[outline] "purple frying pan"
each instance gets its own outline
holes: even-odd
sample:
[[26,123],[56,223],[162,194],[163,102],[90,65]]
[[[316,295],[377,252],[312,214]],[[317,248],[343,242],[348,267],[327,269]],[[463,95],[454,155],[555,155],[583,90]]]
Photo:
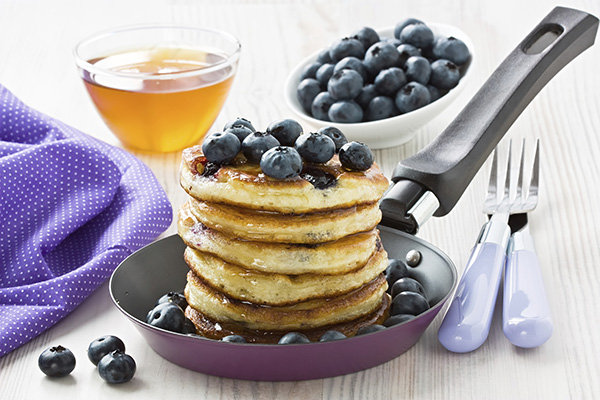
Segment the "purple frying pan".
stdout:
[[420,152],[398,164],[392,178],[394,184],[381,201],[383,219],[379,227],[383,244],[390,258],[405,259],[410,252],[420,254],[420,261],[409,268],[409,273],[423,284],[432,308],[414,319],[378,332],[331,342],[285,345],[228,343],[175,333],[153,327],[143,322],[148,311],[152,309],[157,299],[169,291],[181,291],[185,285],[188,268],[183,259],[185,245],[176,234],[144,247],[123,261],[111,276],[110,293],[115,304],[136,326],[154,351],[166,359],[185,368],[216,376],[252,380],[281,381],[315,379],[352,373],[384,363],[401,355],[417,342],[453,292],[457,282],[456,268],[448,257],[434,246],[414,236],[420,225],[432,215],[441,217],[452,209],[476,173],[508,129],[533,98],[558,71],[594,43],[599,19],[584,12],[558,7],[548,14],[503,62],[460,114],[434,141]]

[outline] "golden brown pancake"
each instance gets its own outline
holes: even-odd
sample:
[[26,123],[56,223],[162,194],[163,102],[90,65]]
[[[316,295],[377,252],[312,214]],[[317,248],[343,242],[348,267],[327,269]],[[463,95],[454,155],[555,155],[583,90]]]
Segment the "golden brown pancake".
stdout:
[[312,299],[338,296],[356,289],[373,280],[387,268],[387,253],[381,248],[377,250],[364,266],[348,273],[333,275],[313,274],[289,275],[260,272],[243,268],[189,247],[185,250],[184,257],[186,262],[194,273],[209,285],[217,289],[229,298],[264,305],[281,306],[294,304]]

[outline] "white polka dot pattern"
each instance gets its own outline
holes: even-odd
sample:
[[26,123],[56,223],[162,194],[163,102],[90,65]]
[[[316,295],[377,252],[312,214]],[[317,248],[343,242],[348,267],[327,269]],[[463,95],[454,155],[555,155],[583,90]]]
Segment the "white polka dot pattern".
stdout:
[[171,224],[173,211],[165,193],[150,170],[134,156],[93,138],[27,107],[5,88],[0,87],[0,357],[43,332],[69,313],[109,277],[120,261],[133,252],[153,240]]

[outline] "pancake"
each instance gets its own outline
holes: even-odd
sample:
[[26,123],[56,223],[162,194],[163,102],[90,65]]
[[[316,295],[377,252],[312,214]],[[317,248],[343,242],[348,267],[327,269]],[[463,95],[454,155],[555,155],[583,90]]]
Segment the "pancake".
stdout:
[[188,202],[189,211],[203,224],[217,231],[246,240],[267,242],[313,244],[336,240],[349,235],[374,229],[381,220],[381,212],[377,202],[358,205],[332,211],[316,212],[305,214],[284,214],[275,212],[251,210],[221,203],[217,203],[202,201],[189,197]]
[[[219,340],[228,335],[239,335],[244,337],[248,343],[259,343],[272,344],[277,343],[282,336],[290,331],[279,331],[275,330],[269,331],[248,329],[237,323],[222,323],[211,319],[205,315],[191,307],[187,307],[184,314],[194,323],[198,334],[210,339]],[[307,330],[296,330],[304,334],[312,341],[317,341],[326,332],[330,330],[335,330],[341,332],[349,337],[354,336],[359,329],[365,326],[376,324],[382,324],[387,317],[390,302],[390,298],[388,294],[383,294],[380,306],[371,313],[365,316],[349,321]]]
[[255,304],[279,306],[293,304],[311,299],[338,296],[358,288],[374,279],[387,268],[387,253],[381,248],[375,252],[363,267],[345,274],[329,275],[316,274],[288,275],[267,273],[250,270],[226,262],[221,259],[188,247],[185,251],[184,256],[186,262],[194,273],[209,285],[217,289],[231,299],[250,302]]
[[243,240],[217,231],[202,224],[189,210],[188,204],[184,203],[180,208],[178,214],[178,232],[186,245],[220,258],[227,262],[258,271],[282,274],[343,274],[354,270],[364,265],[374,252],[381,245],[377,229],[352,235],[333,241],[311,245],[276,243]]
[[344,169],[336,155],[325,164],[306,165],[301,175],[295,178],[283,180],[271,178],[263,174],[257,164],[248,163],[241,154],[229,165],[218,167],[210,164],[202,154],[201,145],[183,150],[180,174],[180,185],[192,197],[215,203],[223,203],[245,208],[298,214],[333,209],[347,208],[362,204],[372,204],[377,202],[390,184],[378,166],[374,164],[365,172],[352,172]]
[[387,282],[385,277],[382,273],[375,279],[359,288],[345,294],[330,298],[309,300],[289,306],[262,306],[229,298],[225,295],[207,284],[190,270],[187,276],[187,284],[185,288],[185,293],[189,306],[199,311],[214,321],[222,323],[234,322],[248,329],[267,330],[283,330],[312,329],[328,325],[354,320],[371,313],[381,305],[382,298],[387,288]]

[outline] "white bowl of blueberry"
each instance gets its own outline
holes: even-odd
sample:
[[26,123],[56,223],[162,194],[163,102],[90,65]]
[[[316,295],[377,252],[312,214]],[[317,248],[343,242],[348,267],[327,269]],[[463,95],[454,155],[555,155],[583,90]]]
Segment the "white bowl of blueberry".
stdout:
[[418,130],[440,113],[456,98],[467,82],[473,66],[473,45],[468,36],[459,29],[449,25],[429,23],[410,18],[400,22],[394,27],[376,30],[368,27],[363,27],[347,37],[335,41],[329,46],[303,60],[291,73],[286,81],[284,94],[287,104],[298,117],[313,127],[334,126],[343,131],[349,140],[365,143],[372,149],[392,147],[405,143],[415,136]]

